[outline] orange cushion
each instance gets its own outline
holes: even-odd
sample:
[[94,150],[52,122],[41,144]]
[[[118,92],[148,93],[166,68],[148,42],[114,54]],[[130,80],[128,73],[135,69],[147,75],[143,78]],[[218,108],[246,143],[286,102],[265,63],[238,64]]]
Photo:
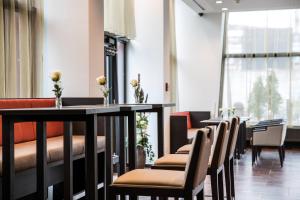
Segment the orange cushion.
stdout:
[[[0,102],[0,109],[21,108],[47,107],[51,107],[55,105],[55,100],[53,99],[1,99]],[[14,141],[15,143],[19,143],[31,141],[36,139],[36,123],[34,122],[23,122],[19,123],[15,123],[14,127],[15,131],[15,137]],[[63,134],[63,122],[47,122],[47,137],[52,137],[59,136]],[[2,116],[0,116],[0,144],[2,147]]]
[[187,127],[188,129],[192,128],[192,125],[190,116],[190,112],[176,112],[171,115],[176,116],[186,116],[187,118]]
[[[63,122],[47,122],[47,136],[48,138],[63,135]],[[51,107],[55,106],[55,100],[53,99],[38,99],[34,101],[32,101],[32,106],[33,108],[46,107]],[[36,129],[36,126],[34,126],[35,127]],[[35,123],[33,124],[35,125]],[[36,133],[36,130],[35,131]]]
[[[23,123],[15,123],[14,127],[15,131],[15,137],[14,142],[16,143],[20,143],[20,142],[33,140],[36,138],[34,130],[33,123],[31,122],[27,122]],[[30,100],[24,99],[20,100],[12,99],[3,99],[5,100],[0,100],[0,109],[20,108],[30,108],[31,106]],[[0,131],[0,145],[2,145],[2,118],[1,116]]]

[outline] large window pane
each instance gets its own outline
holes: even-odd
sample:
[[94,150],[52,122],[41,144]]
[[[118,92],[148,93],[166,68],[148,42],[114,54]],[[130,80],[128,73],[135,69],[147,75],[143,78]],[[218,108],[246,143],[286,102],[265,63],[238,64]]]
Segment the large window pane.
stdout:
[[229,13],[229,18],[227,26],[226,56],[224,74],[223,97],[223,107],[236,107],[238,114],[242,116],[250,116],[253,121],[268,119],[281,118],[287,120],[290,125],[300,125],[300,58],[299,54],[300,50],[300,10],[294,9],[289,10],[259,11]]
[[278,10],[274,11],[262,11],[240,12],[229,13],[227,40],[227,53],[233,54],[236,53],[272,53],[297,51],[300,52],[300,10]]

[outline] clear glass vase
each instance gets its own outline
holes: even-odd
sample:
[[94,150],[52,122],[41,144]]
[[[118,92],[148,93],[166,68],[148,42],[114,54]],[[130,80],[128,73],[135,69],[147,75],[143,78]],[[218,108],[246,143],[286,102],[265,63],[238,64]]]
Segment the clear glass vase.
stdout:
[[62,98],[60,97],[56,97],[55,102],[55,106],[57,109],[61,109],[62,107]]
[[104,105],[107,106],[109,105],[109,97],[104,97]]

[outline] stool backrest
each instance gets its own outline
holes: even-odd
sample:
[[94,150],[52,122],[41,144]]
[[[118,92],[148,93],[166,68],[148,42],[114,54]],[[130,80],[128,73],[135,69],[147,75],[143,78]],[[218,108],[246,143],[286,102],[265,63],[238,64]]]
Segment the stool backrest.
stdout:
[[240,118],[238,117],[233,117],[232,119],[229,138],[227,152],[226,158],[227,157],[233,156],[235,149],[238,136],[240,123]]
[[216,140],[216,144],[214,148],[212,154],[213,152],[211,163],[211,167],[214,168],[218,168],[224,164],[228,142],[229,137],[229,133],[228,128],[230,124],[227,122],[224,121],[219,124],[219,125],[216,132],[217,138],[215,138]]
[[186,176],[186,180],[185,187],[191,189],[198,186],[199,185],[204,182],[207,172],[211,146],[212,129],[210,128],[201,128],[197,133],[194,139],[192,144],[192,148],[189,154],[189,159],[186,166],[185,170]]

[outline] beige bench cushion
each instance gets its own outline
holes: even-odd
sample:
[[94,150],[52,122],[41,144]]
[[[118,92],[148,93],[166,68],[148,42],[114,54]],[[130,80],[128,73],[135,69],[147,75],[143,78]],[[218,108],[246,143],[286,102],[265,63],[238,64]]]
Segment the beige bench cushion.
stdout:
[[160,170],[140,169],[136,169],[125,174],[116,179],[113,184],[115,186],[124,186],[131,187],[129,186],[142,187],[170,187],[183,188],[185,181],[185,172],[183,171],[165,170]]
[[[15,144],[15,171],[18,172],[36,167],[36,141],[31,141],[29,142]],[[47,159],[48,163],[59,161],[63,159],[63,136],[59,136],[57,137],[47,138]],[[84,149],[85,141],[84,136],[73,136],[73,155],[76,156],[84,154]],[[98,136],[97,139],[98,152],[105,151],[105,136]],[[0,173],[2,176],[2,147],[0,147]]]

